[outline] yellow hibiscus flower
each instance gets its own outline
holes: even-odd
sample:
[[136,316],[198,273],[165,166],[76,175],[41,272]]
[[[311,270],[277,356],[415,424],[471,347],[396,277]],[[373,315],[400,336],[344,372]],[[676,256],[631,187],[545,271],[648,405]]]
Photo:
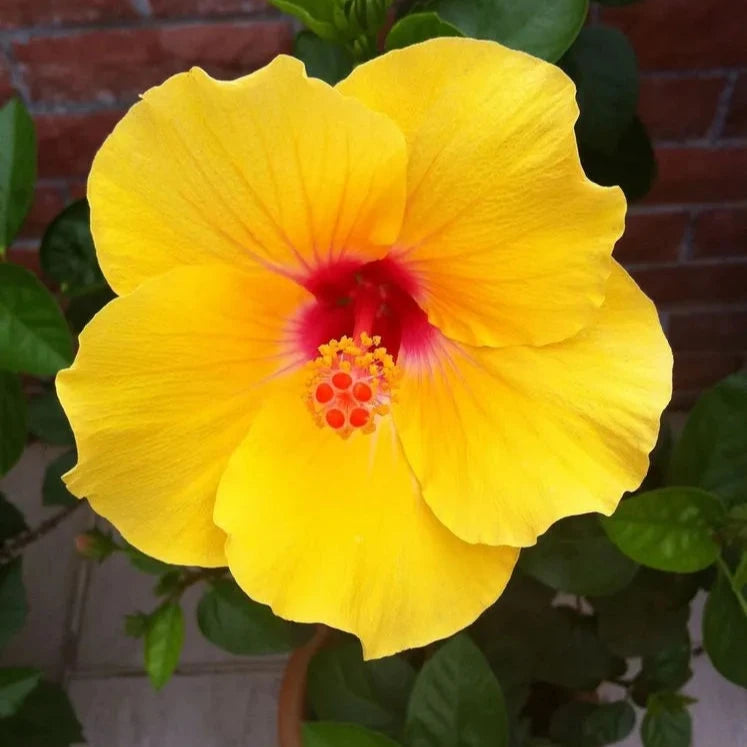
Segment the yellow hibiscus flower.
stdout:
[[228,567],[246,593],[289,620],[323,622],[361,637],[366,657],[378,657],[449,635],[473,621],[504,589],[519,552],[560,517],[591,511],[612,513],[622,493],[640,484],[671,387],[671,355],[652,305],[610,254],[623,229],[625,202],[619,189],[597,187],[582,174],[573,131],[577,110],[572,82],[556,67],[488,41],[441,39],[396,51],[362,65],[335,88],[306,77],[301,62],[284,56],[240,80],[219,83],[197,68],[150,90],[125,116],[96,156],[89,182],[92,228],[101,267],[118,296],[83,331],[76,362],[58,377],[58,393],[75,432],[80,462],[65,478],[73,494],[84,496],[136,547],[167,562]]

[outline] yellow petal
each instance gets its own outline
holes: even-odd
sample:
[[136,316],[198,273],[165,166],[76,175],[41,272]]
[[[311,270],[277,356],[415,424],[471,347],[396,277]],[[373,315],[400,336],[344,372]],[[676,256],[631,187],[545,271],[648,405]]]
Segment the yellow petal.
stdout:
[[291,320],[308,293],[289,280],[261,271],[252,276],[218,265],[177,269],[141,285],[134,293],[112,301],[89,324],[80,336],[80,349],[73,366],[57,375],[58,395],[75,433],[79,463],[65,478],[70,491],[89,500],[94,509],[112,522],[131,543],[146,553],[168,562],[209,566],[225,564],[223,533],[213,525],[212,514],[218,482],[230,455],[244,437],[260,399],[263,381],[293,362]]
[[215,521],[229,536],[225,550],[232,573],[248,595],[269,605],[283,618],[306,622],[322,622],[361,637],[366,658],[379,657],[445,637],[470,623],[502,592],[516,560],[517,550],[462,543],[436,520],[422,499],[388,416],[371,435],[356,433],[345,441],[328,428],[317,428],[295,390],[279,392],[256,416],[249,433],[231,459],[219,487]]
[[544,347],[472,348],[438,338],[430,364],[400,360],[405,374],[394,415],[407,457],[422,486],[425,499],[442,522],[465,541],[528,546],[555,521],[563,517],[593,511],[611,514],[624,491],[636,489],[648,469],[648,455],[656,440],[660,414],[670,398],[672,358],[654,307],[621,267],[615,264],[609,281],[607,297],[594,323],[570,340]]
[[360,66],[337,88],[392,118],[406,134],[409,155],[407,207],[397,249],[421,285],[418,301],[434,324],[450,337],[475,345],[545,344],[567,338],[587,324],[603,300],[612,247],[623,231],[625,201],[619,188],[602,188],[587,180],[580,165],[573,128],[578,113],[572,81],[555,66],[492,42],[445,37],[395,51]]
[[399,231],[403,207],[406,153],[403,136],[390,120],[345,97],[321,81],[306,78],[301,62],[282,55],[265,68],[233,82],[216,82],[199,68],[174,76],[150,91],[124,117],[96,156],[89,181],[93,233],[101,266],[115,291],[127,293],[145,279],[180,265],[218,261],[241,266],[257,263],[280,268],[287,274],[302,274],[318,264],[346,253],[371,260],[382,256]]

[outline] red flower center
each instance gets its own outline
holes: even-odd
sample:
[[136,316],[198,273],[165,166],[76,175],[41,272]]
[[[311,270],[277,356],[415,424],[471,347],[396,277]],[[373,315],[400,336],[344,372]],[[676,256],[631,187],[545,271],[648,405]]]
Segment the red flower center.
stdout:
[[334,339],[339,340],[346,336],[356,341],[363,332],[381,338],[381,345],[397,360],[401,351],[414,352],[425,345],[434,329],[429,323],[426,315],[414,299],[417,283],[410,273],[394,258],[388,257],[368,264],[345,260],[319,268],[305,280],[304,285],[315,296],[315,303],[306,310],[301,320],[299,339],[303,350],[311,360],[318,355],[318,347]]

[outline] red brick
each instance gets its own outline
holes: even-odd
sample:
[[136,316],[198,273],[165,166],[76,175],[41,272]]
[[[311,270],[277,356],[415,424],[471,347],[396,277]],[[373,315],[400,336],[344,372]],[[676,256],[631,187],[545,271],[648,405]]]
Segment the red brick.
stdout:
[[696,263],[632,270],[632,274],[645,293],[651,297],[657,305],[665,305],[670,306],[674,304],[747,301],[747,262],[724,262],[706,264]]
[[733,92],[730,107],[725,124],[723,135],[729,137],[734,137],[747,136],[747,73],[742,73],[737,80],[735,88]]
[[719,98],[726,82],[723,76],[703,78],[694,76],[685,78],[643,77],[640,82],[639,113],[653,139],[671,139],[694,138],[705,136],[715,116]]
[[637,52],[642,69],[700,69],[709,67],[741,65],[747,63],[747,48],[744,19],[729,11],[722,0],[650,0],[618,8],[605,8],[602,13],[602,20],[619,28],[630,38]]
[[27,26],[72,24],[101,22],[135,17],[136,13],[128,0],[2,0],[2,10],[0,14],[0,28],[10,28]]
[[107,111],[90,114],[58,114],[40,115],[35,118],[39,151],[39,176],[44,177],[59,177],[84,176],[88,173],[94,155],[116,123],[123,115],[124,111]]
[[703,212],[696,218],[694,241],[694,256],[712,257],[747,256],[747,208],[735,209],[724,208]]
[[688,220],[688,213],[681,211],[676,212],[636,215],[628,215],[626,219],[626,228],[623,236],[615,247],[615,258],[622,263],[651,262],[663,262],[676,259]]
[[291,49],[292,31],[288,21],[269,22],[221,23],[161,28],[136,28],[73,33],[63,37],[36,38],[14,44],[14,52],[35,100],[59,102],[93,100],[106,101],[130,99],[173,74],[195,65],[203,66],[210,74],[220,78],[235,78],[264,65],[277,54]]
[[20,233],[20,238],[40,238],[49,224],[60,211],[64,208],[65,204],[61,189],[57,186],[38,184],[36,187],[32,206],[26,217]]
[[712,352],[677,352],[674,356],[674,388],[678,390],[690,390],[707,388],[741,368],[744,362],[744,356],[736,352],[732,353]]
[[646,199],[650,203],[716,202],[726,200],[747,200],[747,147],[737,147],[715,148],[695,147],[691,148],[679,147],[677,148],[657,148],[656,155],[658,166],[658,177]]
[[747,311],[726,310],[710,312],[674,312],[670,314],[668,337],[674,351],[747,351]]
[[160,17],[198,16],[202,17],[214,15],[214,16],[255,12],[267,8],[266,0],[151,0],[150,4],[154,15]]
[[33,272],[36,276],[41,278],[41,268],[37,244],[22,244],[9,247],[6,254],[7,260],[11,263],[19,265]]

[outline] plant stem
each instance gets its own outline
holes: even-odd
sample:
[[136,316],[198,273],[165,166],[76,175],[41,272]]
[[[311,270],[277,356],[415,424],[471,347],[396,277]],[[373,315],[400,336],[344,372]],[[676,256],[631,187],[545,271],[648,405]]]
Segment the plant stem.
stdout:
[[729,567],[721,555],[719,555],[717,562],[721,571],[724,575],[737,599],[744,614],[747,618],[747,601],[744,597],[740,588],[738,588],[733,575]]
[[201,568],[194,570],[187,569],[183,571],[182,577],[177,585],[168,597],[173,600],[179,599],[186,589],[193,585],[202,581],[222,578],[226,577],[228,573],[228,568]]
[[85,502],[76,500],[75,503],[65,507],[54,515],[44,521],[35,528],[31,529],[27,529],[8,539],[2,546],[0,550],[0,564],[10,561],[16,557],[29,545],[37,541],[53,530],[69,516],[77,510]]

